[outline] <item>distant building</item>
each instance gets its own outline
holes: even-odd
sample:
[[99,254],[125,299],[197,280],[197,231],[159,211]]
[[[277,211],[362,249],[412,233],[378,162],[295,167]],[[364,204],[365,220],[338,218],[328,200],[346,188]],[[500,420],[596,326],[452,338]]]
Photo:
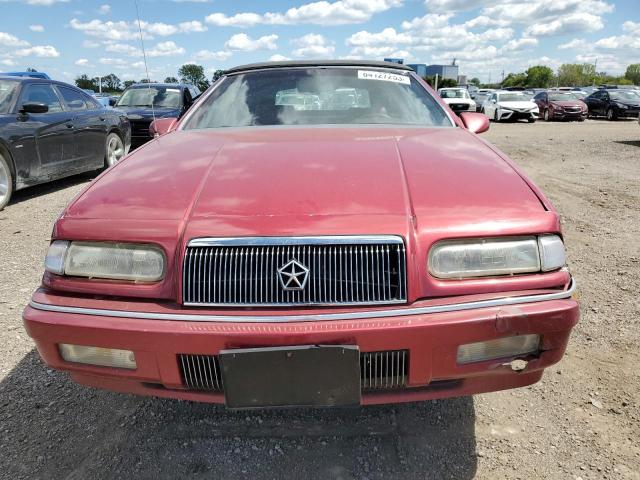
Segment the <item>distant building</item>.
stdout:
[[399,64],[403,65],[404,59],[400,58],[384,58],[384,61],[387,62]]
[[407,66],[414,70],[418,76],[424,78],[426,75],[427,64],[408,64]]
[[418,76],[423,77],[433,77],[437,74],[439,78],[450,79],[458,81],[458,65],[437,65],[415,64],[407,64],[411,68],[416,72]]
[[457,81],[458,83],[458,85],[463,86],[467,85],[467,76],[465,75],[458,75]]

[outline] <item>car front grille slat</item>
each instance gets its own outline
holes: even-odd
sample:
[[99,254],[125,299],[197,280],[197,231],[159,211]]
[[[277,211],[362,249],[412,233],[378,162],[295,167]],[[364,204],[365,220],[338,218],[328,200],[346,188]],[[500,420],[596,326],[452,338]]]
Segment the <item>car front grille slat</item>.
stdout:
[[[394,351],[360,352],[360,382],[362,390],[384,390],[404,388],[407,386],[408,377],[409,355],[408,350],[392,350]],[[220,392],[224,391],[219,360],[217,355],[178,354],[178,364],[183,384],[187,389],[192,390]]]
[[[274,244],[258,245],[189,245],[185,253],[183,268],[183,303],[187,305],[238,306],[334,305],[348,305],[401,303],[407,300],[406,279],[406,257],[404,243],[396,237],[388,237],[390,241],[379,243],[329,243],[319,243],[287,245]],[[284,289],[278,271],[293,260],[309,271],[303,289]]]

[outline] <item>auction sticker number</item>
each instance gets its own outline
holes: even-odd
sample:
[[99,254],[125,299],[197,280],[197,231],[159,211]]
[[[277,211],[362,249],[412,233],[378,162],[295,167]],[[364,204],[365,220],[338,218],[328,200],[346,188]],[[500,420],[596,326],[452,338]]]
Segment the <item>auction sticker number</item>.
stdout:
[[378,71],[374,71],[358,70],[358,78],[365,80],[375,80],[391,82],[400,83],[410,85],[410,80],[409,76],[405,75],[391,73]]

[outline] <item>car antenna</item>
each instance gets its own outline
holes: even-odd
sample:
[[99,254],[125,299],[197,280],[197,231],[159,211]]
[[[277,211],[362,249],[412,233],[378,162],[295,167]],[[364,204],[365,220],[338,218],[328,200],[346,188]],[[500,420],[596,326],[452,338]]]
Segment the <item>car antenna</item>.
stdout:
[[[143,39],[142,29],[141,28],[141,24],[137,0],[134,0],[136,11],[137,20],[139,32],[140,40],[145,68],[147,82],[149,93],[151,93],[150,79]],[[154,101],[152,97],[151,102],[152,118],[155,123],[155,119],[156,120],[155,116]],[[159,135],[155,132],[154,137],[156,137]]]

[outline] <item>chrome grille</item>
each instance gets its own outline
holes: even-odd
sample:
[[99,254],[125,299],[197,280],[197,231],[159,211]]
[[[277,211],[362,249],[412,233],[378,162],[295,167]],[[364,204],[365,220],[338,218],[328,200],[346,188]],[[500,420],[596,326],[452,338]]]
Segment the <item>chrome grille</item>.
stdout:
[[405,387],[407,382],[408,368],[408,350],[399,350],[397,351],[362,352],[360,356],[361,388],[365,390],[370,389],[389,389]]
[[[368,237],[290,237],[282,238],[270,237],[235,239],[197,239],[190,242],[185,254],[183,266],[183,304],[188,305],[233,306],[335,305],[348,305],[401,303],[407,301],[405,245],[400,237],[390,236],[372,236]],[[277,271],[290,263],[293,259],[309,271],[301,289],[294,290],[286,289]]]
[[[407,350],[396,350],[394,351],[368,352],[360,352],[360,370],[361,390],[393,389],[406,387],[407,383],[409,355]],[[183,383],[187,389],[205,391],[223,391],[223,386],[219,361],[217,355],[206,355],[178,354],[178,361]]]
[[180,354],[178,356],[183,383],[188,389],[195,390],[222,391],[222,380],[218,357],[210,355],[198,355]]

